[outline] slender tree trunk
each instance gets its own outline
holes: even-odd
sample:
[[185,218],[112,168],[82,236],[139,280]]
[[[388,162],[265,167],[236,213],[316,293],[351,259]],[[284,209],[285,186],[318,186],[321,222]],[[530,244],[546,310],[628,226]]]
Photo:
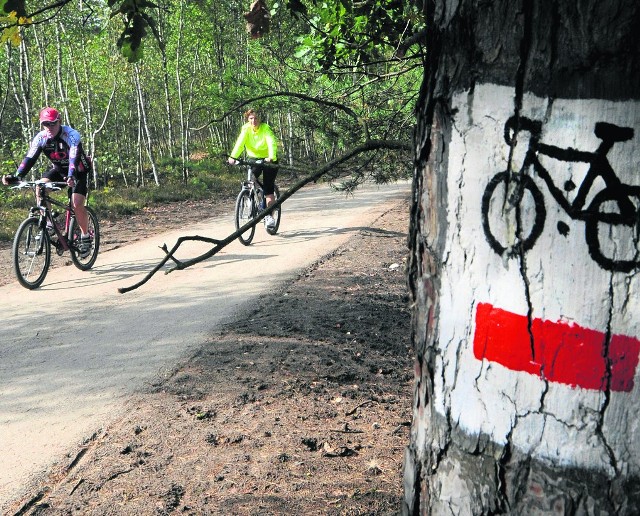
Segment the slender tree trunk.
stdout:
[[[44,46],[40,40],[38,27],[33,27],[33,35],[36,45],[38,51],[38,55],[40,59],[40,65],[42,70],[47,70],[46,58],[46,54]],[[47,81],[47,76],[43,73],[41,76],[41,84],[43,100],[43,105],[49,105],[49,91]]]
[[[182,154],[183,158],[183,180],[186,185],[189,177],[189,169],[187,165],[189,157],[190,137],[190,122],[194,96],[194,87],[196,74],[194,69],[192,74],[192,78],[189,85],[189,91],[187,96],[188,100],[186,111],[187,115],[184,119]],[[196,49],[194,59],[194,68],[198,58],[199,49]]]
[[12,49],[7,45],[7,51],[10,56],[8,60],[9,64],[10,82],[14,98],[20,114],[21,128],[23,136],[26,141],[30,139],[32,130],[29,123],[31,119],[31,86],[30,77],[31,77],[28,53],[27,51],[26,38],[23,38],[19,48],[17,64],[11,66],[13,54]]
[[[88,153],[92,158],[93,164],[94,184],[98,186],[98,165],[97,167],[98,158],[96,155],[96,137],[104,128],[108,119],[110,110],[116,94],[117,86],[116,80],[114,79],[113,89],[108,102],[100,124],[92,130],[89,140]],[[108,181],[105,172],[104,184],[106,185]],[[121,161],[122,159],[122,154],[118,153]],[[125,176],[125,187],[127,183]]]
[[287,114],[288,130],[288,137],[289,141],[286,154],[288,161],[289,166],[293,167],[294,162],[294,158],[293,154],[294,150],[294,142],[295,136],[294,127],[293,114],[291,110],[288,110]]
[[[57,103],[64,114],[64,119],[69,120],[68,104],[67,99],[67,92],[63,76],[63,63],[64,61],[62,53],[62,43],[60,37],[60,31],[55,31],[56,51],[56,77],[58,94],[57,95]],[[60,22],[57,26],[61,27]]]
[[144,187],[145,185],[144,171],[143,150],[143,129],[142,116],[140,102],[137,102],[138,118],[137,136],[136,153],[136,185],[140,187]]
[[159,9],[158,12],[159,23],[157,24],[159,28],[158,32],[159,36],[158,44],[161,54],[162,64],[163,84],[165,100],[166,129],[167,135],[166,139],[168,146],[169,155],[172,160],[175,156],[175,143],[173,124],[173,112],[171,102],[171,98],[169,78],[169,66],[167,58],[164,31],[166,20],[163,9]]
[[182,50],[181,46],[184,23],[184,2],[180,1],[180,11],[178,31],[178,40],[176,46],[176,83],[180,121],[181,139],[180,137],[181,147],[181,155],[182,173],[183,181],[186,183],[188,177],[187,162],[188,158],[187,141],[187,132],[182,91],[182,81],[180,71],[181,54]]
[[[405,514],[637,514],[640,506],[640,451],[638,361],[640,353],[639,210],[640,192],[637,159],[640,137],[640,51],[637,40],[640,3],[596,0],[547,2],[526,0],[479,3],[468,0],[439,0],[426,3],[428,60],[417,110],[416,167],[410,234],[411,257],[409,280],[414,304],[413,337],[416,354],[413,428],[405,459]],[[587,171],[601,175],[592,184]]]
[[136,64],[135,69],[134,79],[137,93],[140,117],[140,121],[142,125],[143,132],[143,141],[146,140],[145,148],[147,152],[147,156],[149,160],[156,186],[160,184],[152,149],[152,139],[147,120],[146,107],[142,90],[139,78],[139,70]]

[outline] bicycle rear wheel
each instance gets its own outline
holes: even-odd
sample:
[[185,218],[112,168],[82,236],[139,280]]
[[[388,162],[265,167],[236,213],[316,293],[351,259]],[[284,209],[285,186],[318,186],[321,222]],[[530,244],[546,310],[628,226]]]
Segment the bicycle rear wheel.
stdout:
[[40,227],[40,220],[35,217],[29,217],[21,223],[15,235],[12,250],[12,255],[15,274],[20,284],[27,289],[36,289],[43,283],[49,268],[51,256],[50,240],[47,231]]
[[[236,231],[238,230],[249,222],[252,221],[255,215],[255,211],[252,197],[248,189],[243,189],[239,194],[236,201],[235,210],[235,223]],[[255,225],[254,225],[239,236],[239,239],[242,244],[248,246],[253,239],[255,232]]]
[[91,238],[91,244],[88,254],[84,254],[80,252],[80,241],[82,233],[81,229],[75,217],[71,218],[69,226],[69,244],[72,261],[77,268],[84,271],[89,270],[94,264],[98,255],[100,240],[100,236],[98,219],[93,209],[87,206],[88,226],[88,233]]
[[585,228],[585,237],[591,258],[605,270],[628,273],[640,268],[640,195],[623,196],[617,191],[610,189],[605,189],[596,195],[588,210],[589,216],[586,221]]
[[[272,227],[266,227],[267,233],[271,235],[275,235],[279,228],[281,217],[281,206],[278,206],[271,214],[275,221],[275,225]],[[278,201],[280,197],[280,193],[278,188],[276,184],[274,192],[275,197],[275,201]]]

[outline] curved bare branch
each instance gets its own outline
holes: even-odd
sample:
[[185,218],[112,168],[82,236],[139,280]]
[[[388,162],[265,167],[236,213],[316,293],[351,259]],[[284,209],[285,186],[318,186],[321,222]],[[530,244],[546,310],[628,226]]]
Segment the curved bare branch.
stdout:
[[[355,147],[317,169],[312,174],[301,180],[280,196],[278,200],[267,209],[260,213],[258,217],[249,222],[233,233],[221,240],[198,236],[190,236],[180,237],[169,252],[166,243],[162,248],[166,256],[140,281],[131,286],[118,288],[118,293],[125,293],[136,289],[148,282],[170,259],[174,262],[176,266],[164,272],[167,274],[176,270],[181,270],[201,262],[213,256],[236,239],[247,230],[256,225],[267,215],[272,213],[277,207],[281,205],[291,196],[306,185],[317,180],[334,168],[360,154],[379,149],[404,150],[411,151],[411,146],[403,142],[386,140],[369,140]],[[188,241],[199,241],[211,243],[215,245],[206,252],[194,258],[183,261],[178,260],[173,256],[182,244]]]
[[199,131],[204,129],[215,123],[222,121],[232,113],[245,106],[262,99],[278,97],[292,97],[326,106],[335,108],[341,110],[354,119],[362,126],[364,133],[364,139],[368,141],[370,137],[368,127],[365,121],[358,116],[351,108],[340,103],[316,98],[312,96],[294,92],[277,92],[250,98],[236,105],[231,109],[224,113],[220,118],[214,119],[202,126],[191,129],[195,131]]

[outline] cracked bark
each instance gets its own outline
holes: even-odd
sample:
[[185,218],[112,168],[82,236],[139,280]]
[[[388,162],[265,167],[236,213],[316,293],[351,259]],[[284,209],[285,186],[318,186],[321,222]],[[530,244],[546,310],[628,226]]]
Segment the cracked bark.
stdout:
[[[448,205],[448,152],[454,117],[451,104],[454,94],[467,91],[471,104],[476,86],[487,83],[513,87],[513,113],[518,116],[525,96],[532,94],[547,99],[547,117],[558,99],[599,99],[603,102],[637,100],[640,93],[640,52],[634,35],[640,25],[640,5],[634,0],[598,0],[545,2],[536,0],[481,2],[469,0],[434,0],[421,3],[428,20],[425,44],[429,51],[423,85],[416,108],[415,169],[409,243],[411,250],[409,285],[413,299],[412,339],[415,347],[414,418],[410,442],[405,455],[405,493],[404,514],[525,514],[537,513],[582,514],[632,514],[640,507],[639,464],[621,464],[604,431],[605,419],[610,408],[612,364],[608,357],[612,334],[615,272],[610,275],[610,284],[596,286],[609,292],[606,319],[604,351],[606,359],[602,397],[593,417],[588,414],[589,407],[577,407],[586,413],[580,423],[585,426],[595,422],[591,431],[596,446],[606,453],[611,471],[590,470],[536,458],[513,445],[512,436],[519,423],[534,412],[544,419],[542,439],[550,425],[569,425],[549,412],[546,403],[551,383],[542,375],[537,410],[515,415],[505,445],[498,445],[483,433],[472,435],[463,430],[450,412],[449,400],[435,400],[438,385],[457,381],[459,370],[450,378],[443,373],[441,350],[448,345],[440,341],[441,273],[447,262],[446,234],[469,222],[461,218],[455,205]],[[528,308],[527,317],[532,356],[535,352],[531,288],[541,287],[527,273],[527,258],[523,254],[518,262]],[[626,278],[627,296],[617,303],[622,310],[629,310],[630,278]],[[471,328],[459,328],[459,334],[471,336]],[[469,312],[470,306],[456,306],[457,311]]]

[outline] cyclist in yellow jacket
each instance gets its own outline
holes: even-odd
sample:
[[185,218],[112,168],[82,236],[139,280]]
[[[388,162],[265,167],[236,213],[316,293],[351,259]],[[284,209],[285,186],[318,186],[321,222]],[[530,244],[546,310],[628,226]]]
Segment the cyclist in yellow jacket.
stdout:
[[[266,208],[275,202],[275,181],[279,167],[274,166],[277,162],[277,140],[272,130],[268,124],[261,122],[259,113],[253,109],[249,109],[244,113],[244,117],[247,121],[242,127],[240,133],[228,160],[230,164],[235,165],[239,156],[245,151],[249,159],[257,159],[262,160],[269,165],[253,165],[254,171],[257,178],[264,172],[262,181],[266,200]],[[271,215],[267,215],[264,219],[265,226],[270,228],[275,227],[275,221]]]

